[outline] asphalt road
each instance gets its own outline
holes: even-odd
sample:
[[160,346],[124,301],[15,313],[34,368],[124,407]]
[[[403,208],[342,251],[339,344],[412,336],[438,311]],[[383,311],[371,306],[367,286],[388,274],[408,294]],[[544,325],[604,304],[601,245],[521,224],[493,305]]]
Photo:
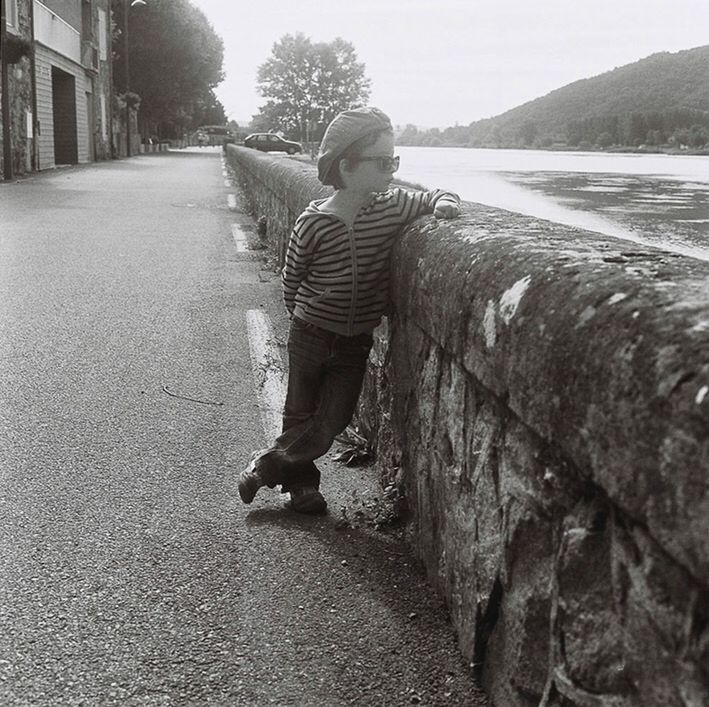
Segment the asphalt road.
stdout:
[[145,155],[127,160],[58,170],[0,186],[0,705],[485,705],[458,653],[447,615],[396,532],[376,530],[370,522],[379,492],[369,469],[349,469],[328,459],[324,465],[324,488],[331,512],[316,518],[298,516],[284,508],[279,492],[262,491],[250,508],[239,503],[235,480],[251,451],[264,445],[245,323],[247,310],[260,310],[272,318],[278,347],[284,347],[286,324],[277,279],[255,253],[237,253],[230,226],[236,221],[249,233],[250,221],[228,197],[236,191],[225,181],[218,149]]

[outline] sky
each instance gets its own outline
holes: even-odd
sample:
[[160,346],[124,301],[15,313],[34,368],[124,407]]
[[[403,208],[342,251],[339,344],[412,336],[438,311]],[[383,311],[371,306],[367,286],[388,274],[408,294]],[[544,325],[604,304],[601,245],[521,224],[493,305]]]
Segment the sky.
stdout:
[[285,35],[301,32],[315,42],[341,37],[352,44],[372,83],[370,104],[385,110],[395,125],[414,124],[421,128],[446,127],[491,117],[579,79],[588,78],[662,51],[674,52],[709,44],[709,0],[250,0],[191,0],[206,16],[225,44],[224,69],[227,78],[214,90],[230,118],[244,125],[266,101],[257,91],[257,68],[271,56],[273,45]]

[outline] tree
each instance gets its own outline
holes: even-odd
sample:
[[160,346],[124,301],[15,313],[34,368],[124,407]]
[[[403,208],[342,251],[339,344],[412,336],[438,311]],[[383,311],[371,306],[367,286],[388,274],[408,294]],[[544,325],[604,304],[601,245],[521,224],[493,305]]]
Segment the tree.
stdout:
[[701,125],[695,124],[691,126],[689,133],[688,143],[690,147],[698,148],[703,146],[709,142],[709,131]]
[[413,146],[418,145],[420,141],[420,137],[418,129],[414,124],[407,124],[404,129],[398,137],[396,144]]
[[212,88],[207,88],[203,96],[195,99],[192,117],[193,127],[197,127],[201,125],[224,125],[228,121],[223,107],[221,103],[216,97]]
[[600,133],[595,143],[600,147],[604,149],[610,147],[613,143],[613,137],[611,133],[607,131]]
[[[157,134],[161,138],[175,138],[196,127],[208,116],[211,122],[224,122],[224,109],[214,95],[212,89],[222,81],[223,43],[203,13],[188,0],[147,0],[145,5],[128,9],[129,18],[128,49],[130,64],[130,89],[139,95],[141,100],[139,118],[142,134],[147,135]],[[124,26],[124,0],[113,0],[114,39],[114,81],[118,93],[125,88]]]
[[629,145],[638,145],[645,141],[648,129],[647,119],[644,114],[636,112],[632,112],[626,116],[626,127],[623,142]]
[[286,35],[273,45],[272,55],[259,67],[257,77],[259,91],[268,101],[254,118],[254,125],[262,129],[280,129],[307,142],[341,111],[366,104],[369,98],[370,81],[365,75],[365,65],[358,62],[354,46],[339,37],[328,43],[314,43],[301,32],[294,35]]
[[583,125],[581,120],[576,119],[568,122],[566,129],[566,136],[567,144],[571,146],[578,146],[584,136]]
[[659,130],[653,129],[648,131],[646,138],[646,144],[653,146],[658,146],[664,144],[664,139],[661,131]]
[[521,126],[518,132],[518,136],[522,142],[524,146],[528,146],[532,144],[538,133],[538,129],[535,123],[530,120],[526,120]]

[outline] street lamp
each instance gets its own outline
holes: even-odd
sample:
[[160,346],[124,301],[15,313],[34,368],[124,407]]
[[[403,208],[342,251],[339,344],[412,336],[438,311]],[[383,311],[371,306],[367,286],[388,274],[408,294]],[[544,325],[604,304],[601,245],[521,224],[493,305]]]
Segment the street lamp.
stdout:
[[126,103],[125,110],[126,132],[126,152],[127,158],[131,156],[130,106],[129,98],[130,86],[129,53],[128,48],[128,39],[129,35],[128,28],[128,11],[129,7],[140,6],[146,6],[145,0],[124,0],[124,55],[125,77],[125,99]]

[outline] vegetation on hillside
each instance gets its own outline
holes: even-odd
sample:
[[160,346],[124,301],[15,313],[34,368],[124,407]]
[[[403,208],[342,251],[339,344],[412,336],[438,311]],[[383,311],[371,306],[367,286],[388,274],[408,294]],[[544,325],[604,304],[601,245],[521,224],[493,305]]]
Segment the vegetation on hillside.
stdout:
[[575,82],[493,118],[473,122],[468,125],[422,131],[408,124],[397,140],[401,145],[449,145],[479,147],[563,147],[587,149],[591,148],[636,147],[656,148],[662,146],[701,148],[709,143],[709,46],[673,53],[662,52],[595,77]]

